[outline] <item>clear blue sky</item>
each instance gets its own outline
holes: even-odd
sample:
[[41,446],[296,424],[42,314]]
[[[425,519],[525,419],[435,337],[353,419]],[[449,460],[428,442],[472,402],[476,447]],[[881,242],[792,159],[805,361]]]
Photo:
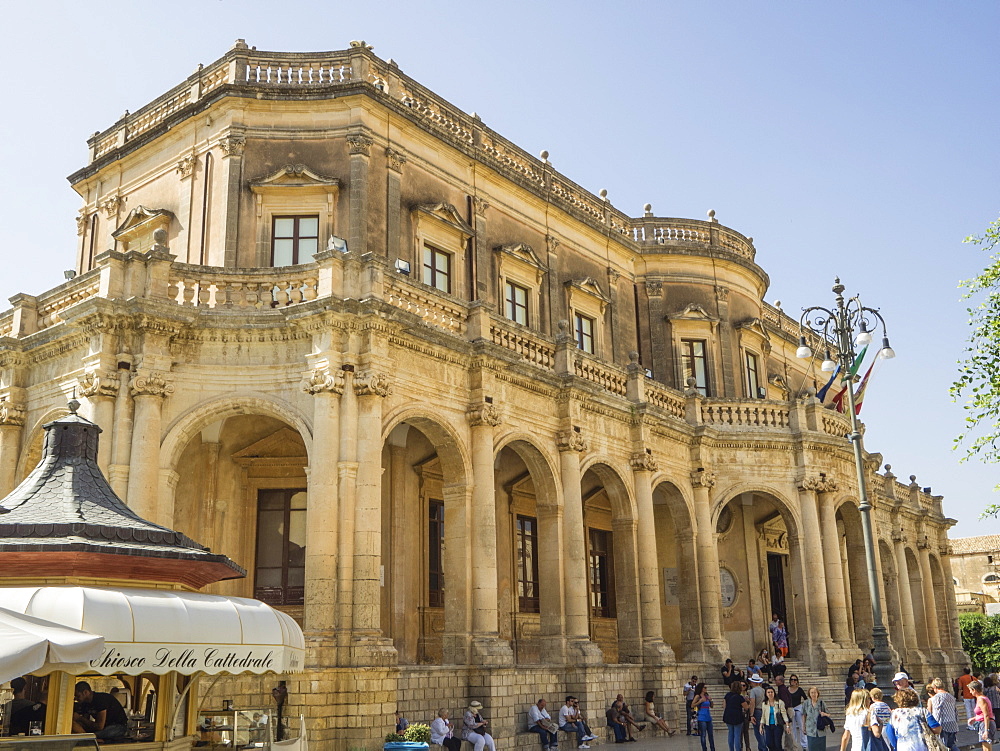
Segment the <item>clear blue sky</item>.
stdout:
[[919,483],[945,495],[946,513],[960,520],[952,536],[1000,532],[1000,522],[976,520],[1000,478],[1000,467],[960,462],[951,445],[964,413],[947,395],[968,332],[956,282],[979,271],[986,258],[960,241],[1000,215],[998,109],[1000,4],[988,2],[695,2],[600,3],[591,1],[474,3],[419,2],[266,2],[223,0],[48,2],[5,2],[1,59],[5,104],[0,126],[0,197],[1,297],[48,290],[74,262],[76,197],[64,177],[85,164],[87,135],[111,125],[126,108],[133,111],[226,51],[238,36],[262,50],[308,51],[342,49],[353,39],[364,39],[418,80],[531,152],[547,149],[556,168],[594,192],[606,187],[613,204],[636,217],[648,201],[657,215],[702,218],[714,208],[721,222],[755,238],[759,261],[773,281],[766,298],[794,315],[805,305],[833,303],[829,287],[835,274],[887,317],[897,358],[882,367],[865,400],[866,448],[882,453],[902,480],[915,473]]

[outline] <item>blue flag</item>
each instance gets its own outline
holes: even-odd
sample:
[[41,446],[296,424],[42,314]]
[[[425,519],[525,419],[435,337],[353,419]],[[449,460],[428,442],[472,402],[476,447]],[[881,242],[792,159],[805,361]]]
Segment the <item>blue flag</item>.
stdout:
[[841,369],[839,364],[831,376],[830,380],[817,392],[816,396],[822,404],[825,399],[827,393],[837,377]]

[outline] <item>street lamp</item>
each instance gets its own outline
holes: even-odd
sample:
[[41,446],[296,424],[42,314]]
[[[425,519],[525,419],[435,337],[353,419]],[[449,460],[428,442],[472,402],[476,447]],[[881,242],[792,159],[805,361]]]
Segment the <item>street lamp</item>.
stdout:
[[863,306],[857,296],[844,300],[844,288],[838,277],[832,289],[836,296],[836,305],[833,310],[820,306],[805,308],[800,319],[800,336],[796,357],[809,358],[814,355],[803,333],[807,330],[820,337],[826,350],[822,370],[829,372],[835,370],[837,365],[831,357],[830,346],[834,348],[844,378],[851,429],[846,438],[852,443],[858,484],[868,583],[873,615],[872,637],[874,648],[876,682],[882,689],[892,686],[891,679],[894,673],[878,586],[873,529],[871,518],[872,506],[868,497],[863,460],[862,438],[856,413],[855,392],[850,371],[856,358],[855,345],[862,347],[871,344],[873,331],[880,325],[883,333],[882,345],[877,355],[885,360],[896,356],[889,344],[884,320],[878,310]]

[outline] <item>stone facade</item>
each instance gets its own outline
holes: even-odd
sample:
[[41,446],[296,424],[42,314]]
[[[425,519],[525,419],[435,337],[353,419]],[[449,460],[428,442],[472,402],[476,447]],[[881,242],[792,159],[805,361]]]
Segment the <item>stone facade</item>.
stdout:
[[[81,199],[76,278],[37,296],[18,295],[0,322],[0,496],[37,462],[41,430],[75,390],[105,434],[99,461],[116,491],[141,515],[187,533],[251,571],[247,580],[213,585],[219,593],[264,597],[303,621],[309,644],[308,672],[288,677],[290,715],[303,714],[320,749],[376,748],[398,707],[415,720],[480,699],[503,742],[524,730],[524,713],[536,697],[576,693],[597,721],[609,695],[622,691],[633,704],[651,688],[673,714],[679,666],[745,659],[767,644],[770,611],[778,608],[790,623],[793,656],[822,670],[848,663],[870,642],[871,613],[847,420],[815,399],[819,364],[795,359],[798,323],[762,299],[769,283],[751,239],[718,222],[627,216],[496,133],[427,90],[359,42],[346,51],[314,54],[264,53],[238,42],[224,57],[90,140],[91,162],[70,178]],[[961,654],[942,498],[898,482],[876,453],[865,466],[874,501],[880,584],[894,651],[914,671],[953,673]],[[267,700],[268,680],[233,679],[208,691]]]
[[1000,601],[1000,535],[986,535],[980,536],[951,539],[952,551],[951,557],[957,603],[960,611],[984,613],[988,609],[992,612],[996,610]]

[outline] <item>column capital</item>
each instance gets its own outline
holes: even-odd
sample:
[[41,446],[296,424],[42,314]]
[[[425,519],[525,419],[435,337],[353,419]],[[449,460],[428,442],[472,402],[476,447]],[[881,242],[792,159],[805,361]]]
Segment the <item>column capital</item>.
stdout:
[[407,160],[406,154],[390,147],[386,147],[385,152],[388,168],[398,173],[401,173],[403,166]]
[[836,491],[838,487],[837,482],[832,478],[827,477],[823,472],[822,474],[806,476],[800,481],[798,487],[802,490],[813,491],[817,493],[828,493]]
[[370,153],[370,149],[374,142],[372,138],[361,133],[353,133],[347,135],[346,140],[349,146],[349,151],[350,155],[362,155],[367,157]]
[[561,451],[571,451],[582,452],[587,450],[588,446],[586,440],[580,432],[575,429],[561,431],[557,433],[556,440],[557,448]]
[[11,426],[20,427],[24,425],[26,413],[26,408],[22,405],[8,401],[4,401],[0,403],[0,426]]
[[504,421],[499,407],[494,404],[482,402],[482,403],[470,405],[466,412],[466,416],[471,426],[480,426],[484,425],[492,427],[497,427]]
[[101,396],[108,397],[115,397],[119,389],[119,379],[116,372],[110,371],[91,371],[83,374],[78,380],[80,396],[89,398]]
[[343,371],[337,370],[332,371],[326,368],[316,368],[304,379],[301,385],[302,390],[308,394],[313,395],[321,393],[330,393],[338,395],[342,394],[344,390],[344,375]]
[[388,397],[392,392],[392,384],[389,376],[383,373],[375,371],[367,371],[356,375],[355,374],[353,386],[357,396],[367,396],[372,395],[382,397]]
[[658,468],[658,464],[648,449],[645,451],[634,453],[630,458],[630,466],[635,471],[640,471],[655,472]]
[[246,140],[245,136],[239,135],[229,135],[219,140],[218,145],[222,151],[224,158],[239,156],[243,155],[244,149],[246,144]]
[[161,373],[152,371],[138,373],[130,380],[129,385],[130,391],[133,397],[146,396],[168,397],[174,392],[174,386]]
[[481,216],[485,216],[486,211],[490,208],[490,203],[478,196],[473,196],[473,205],[476,215]]
[[715,473],[704,469],[700,468],[690,473],[690,479],[693,487],[699,487],[712,488],[716,483],[717,478]]

